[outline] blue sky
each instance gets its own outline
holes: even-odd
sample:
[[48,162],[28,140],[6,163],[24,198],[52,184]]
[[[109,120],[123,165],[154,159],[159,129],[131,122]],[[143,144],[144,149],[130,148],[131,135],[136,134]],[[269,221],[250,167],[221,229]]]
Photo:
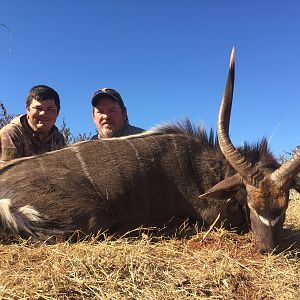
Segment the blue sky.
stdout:
[[218,110],[226,79],[231,49],[236,48],[236,80],[230,132],[233,143],[239,147],[245,140],[254,143],[265,135],[270,141],[270,147],[277,156],[300,145],[299,123],[300,99],[300,1],[248,1],[154,0],[150,1],[134,0],[56,0],[46,1],[0,0],[0,22],[8,26],[13,34],[13,42],[7,29],[0,27],[0,97],[10,113],[18,114],[25,112],[25,99],[30,87],[39,84],[47,84],[60,93],[62,109],[57,124],[59,128],[63,117],[74,134],[96,132],[92,119],[90,98],[94,91],[102,87],[111,87],[120,91],[128,110],[130,123],[148,129],[158,124],[190,117],[195,124],[202,123],[208,128],[216,128]]

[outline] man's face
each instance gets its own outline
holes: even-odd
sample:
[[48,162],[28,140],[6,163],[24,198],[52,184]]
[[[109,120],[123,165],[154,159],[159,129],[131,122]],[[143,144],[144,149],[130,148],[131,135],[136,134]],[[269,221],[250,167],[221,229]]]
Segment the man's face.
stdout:
[[44,100],[41,101],[33,99],[29,107],[26,107],[26,110],[29,124],[34,131],[41,132],[49,132],[54,125],[58,114],[54,99]]
[[126,111],[123,111],[118,102],[114,101],[108,97],[103,97],[96,105],[93,109],[93,119],[96,126],[102,138],[111,138],[119,131],[124,127],[127,117]]

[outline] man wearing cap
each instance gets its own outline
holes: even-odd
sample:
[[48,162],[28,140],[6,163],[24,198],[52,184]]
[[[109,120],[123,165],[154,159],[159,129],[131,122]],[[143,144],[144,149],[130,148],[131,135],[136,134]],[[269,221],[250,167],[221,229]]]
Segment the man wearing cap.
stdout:
[[128,119],[127,110],[125,106],[121,96],[116,90],[109,88],[103,88],[96,91],[92,98],[93,112],[92,110],[93,119],[99,133],[95,135],[91,138],[93,140],[101,138],[108,138],[124,136],[141,133],[145,130],[134,126],[129,124]]

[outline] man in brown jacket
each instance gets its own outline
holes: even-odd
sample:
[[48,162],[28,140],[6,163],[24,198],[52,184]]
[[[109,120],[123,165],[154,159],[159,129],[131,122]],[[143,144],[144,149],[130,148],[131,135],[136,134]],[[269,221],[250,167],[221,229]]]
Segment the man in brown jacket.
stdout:
[[65,141],[63,136],[58,130],[55,124],[60,108],[60,99],[58,93],[53,89],[44,85],[33,86],[29,93],[26,100],[26,114],[16,117],[8,124],[3,127],[0,131],[1,161],[8,161],[16,158],[41,154],[51,151],[60,149],[65,146]]

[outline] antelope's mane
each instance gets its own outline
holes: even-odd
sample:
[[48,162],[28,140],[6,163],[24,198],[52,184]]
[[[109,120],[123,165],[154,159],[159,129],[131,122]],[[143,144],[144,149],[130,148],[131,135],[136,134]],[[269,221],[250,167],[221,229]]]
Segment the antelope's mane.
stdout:
[[[190,119],[186,118],[185,120],[178,121],[174,123],[170,123],[162,124],[154,128],[153,131],[160,134],[179,134],[189,136],[195,138],[199,142],[206,146],[220,150],[218,142],[217,134],[214,129],[210,128],[208,132],[202,123],[196,126],[192,123]],[[267,139],[264,137],[256,143],[249,144],[251,143],[244,142],[243,146],[237,147],[238,151],[250,161],[255,163],[263,159],[266,164],[270,164],[278,167],[279,165],[269,147]]]
[[194,138],[199,142],[210,147],[214,148],[218,148],[218,140],[214,130],[211,128],[208,133],[203,124],[198,124],[200,125],[196,126],[187,118],[187,119],[175,122],[176,123],[168,123],[159,125],[152,130],[156,133],[163,134],[177,134],[189,136]]

